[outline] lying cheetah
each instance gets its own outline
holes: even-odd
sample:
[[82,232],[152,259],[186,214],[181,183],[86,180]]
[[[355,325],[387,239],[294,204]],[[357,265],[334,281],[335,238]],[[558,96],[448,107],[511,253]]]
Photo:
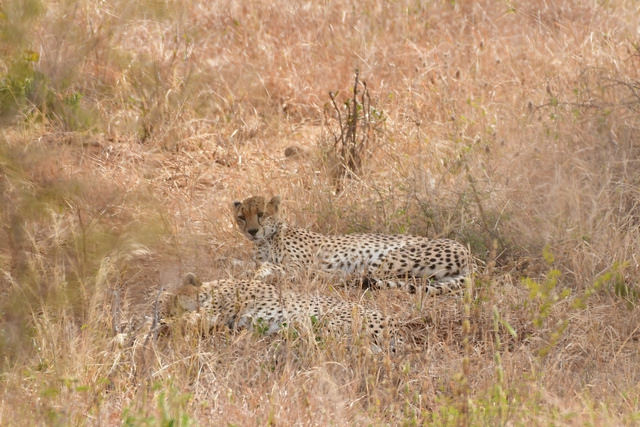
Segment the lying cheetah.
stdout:
[[280,291],[276,286],[255,280],[219,280],[202,283],[194,274],[190,273],[184,277],[182,285],[174,291],[162,293],[159,312],[163,320],[196,315],[191,320],[203,321],[207,328],[225,325],[232,329],[258,327],[267,335],[275,333],[285,325],[298,326],[318,327],[330,333],[352,333],[361,328],[374,344],[381,345],[388,343],[393,352],[403,341],[397,334],[397,326],[391,319],[374,310],[352,303],[325,296],[314,296],[301,294],[291,291]]
[[268,203],[262,196],[255,196],[233,204],[236,223],[244,235],[255,244],[257,261],[262,264],[256,276],[263,279],[275,273],[312,270],[351,281],[355,279],[365,287],[380,288],[401,288],[414,293],[418,286],[424,287],[427,296],[460,289],[471,272],[472,261],[468,250],[460,243],[447,239],[429,239],[421,236],[371,234],[325,235],[290,225],[278,217],[280,198],[275,196]]

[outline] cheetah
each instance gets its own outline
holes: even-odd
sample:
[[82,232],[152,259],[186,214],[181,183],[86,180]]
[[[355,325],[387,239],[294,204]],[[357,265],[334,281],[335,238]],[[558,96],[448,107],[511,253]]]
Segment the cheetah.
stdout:
[[242,233],[255,245],[257,262],[261,265],[256,276],[264,280],[274,275],[310,270],[333,277],[338,276],[344,281],[360,283],[367,288],[399,288],[414,293],[421,287],[428,296],[461,289],[472,270],[472,258],[466,247],[456,241],[448,239],[431,239],[424,237],[408,235],[364,234],[325,235],[290,225],[279,217],[280,198],[276,196],[268,201],[262,196],[255,196],[233,203],[235,220]]
[[164,320],[190,316],[189,322],[204,322],[206,329],[225,325],[231,329],[257,328],[266,335],[271,335],[287,325],[314,327],[330,333],[347,334],[362,330],[372,340],[372,344],[378,348],[386,343],[393,352],[405,342],[398,333],[398,323],[378,311],[328,296],[299,294],[294,291],[282,291],[274,285],[254,280],[231,279],[202,282],[192,272],[183,277],[182,285],[170,292],[164,292],[160,300],[159,314]]

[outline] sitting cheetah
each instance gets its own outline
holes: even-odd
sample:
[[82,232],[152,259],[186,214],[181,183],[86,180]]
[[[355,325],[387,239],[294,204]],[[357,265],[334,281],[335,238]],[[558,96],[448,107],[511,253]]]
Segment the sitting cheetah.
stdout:
[[447,239],[429,239],[424,237],[405,235],[361,234],[339,235],[325,235],[290,225],[278,217],[280,198],[275,196],[268,203],[262,196],[255,196],[233,204],[236,222],[241,231],[255,244],[257,261],[262,264],[256,276],[263,279],[276,272],[304,271],[309,269],[350,280],[355,279],[366,287],[379,288],[401,288],[413,293],[419,285],[424,288],[428,296],[461,289],[472,268],[472,261],[468,250],[460,243]]
[[219,280],[202,283],[194,274],[190,273],[184,277],[182,285],[172,292],[164,292],[160,300],[159,314],[165,320],[194,315],[190,321],[203,321],[208,329],[220,325],[225,325],[232,329],[251,327],[260,327],[267,336],[276,332],[285,325],[300,326],[308,322],[306,326],[317,326],[331,333],[349,333],[354,332],[361,327],[374,343],[380,345],[389,343],[393,352],[403,341],[397,334],[397,327],[392,320],[378,312],[353,303],[341,301],[332,297],[304,295],[289,291],[281,291],[273,285],[254,280]]

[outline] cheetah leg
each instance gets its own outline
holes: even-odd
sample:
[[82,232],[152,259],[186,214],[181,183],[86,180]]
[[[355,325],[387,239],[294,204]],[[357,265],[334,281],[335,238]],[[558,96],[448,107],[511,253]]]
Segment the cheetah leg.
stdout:
[[423,289],[427,296],[434,296],[449,293],[454,293],[463,289],[465,284],[466,276],[460,275],[441,278],[436,280],[431,280],[419,278],[413,279],[381,279],[366,277],[361,279],[362,287],[366,289],[400,289],[405,290],[411,293],[416,293],[418,289]]
[[459,275],[455,276],[451,276],[427,283],[425,287],[425,292],[427,296],[434,296],[449,293],[456,293],[462,291],[465,287],[467,276]]
[[[307,276],[301,276],[307,269],[303,266],[294,263],[280,264],[276,264],[269,262],[262,262],[253,277],[253,279],[269,283],[274,283],[281,280],[294,281],[303,277],[309,277]],[[332,277],[321,271],[312,271],[314,277],[318,278],[319,277],[327,280]]]
[[268,262],[264,262],[260,264],[258,269],[254,275],[254,280],[267,281],[274,281],[285,276],[285,271],[283,267],[279,265]]

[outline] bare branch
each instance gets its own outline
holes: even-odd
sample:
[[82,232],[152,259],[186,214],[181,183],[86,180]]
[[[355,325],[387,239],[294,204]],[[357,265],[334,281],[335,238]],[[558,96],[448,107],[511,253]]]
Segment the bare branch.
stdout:
[[[336,93],[330,91],[329,96],[335,113],[331,117],[325,107],[325,124],[333,137],[333,157],[339,166],[335,179],[340,180],[347,178],[357,178],[360,174],[372,138],[376,137],[381,129],[384,122],[384,117],[372,107],[368,87],[365,81],[360,80],[359,70],[356,69],[351,93],[351,97],[340,103],[337,99]],[[335,186],[339,192],[341,187],[338,181]]]
[[117,288],[113,290],[112,316],[112,331],[114,336],[121,332],[119,327],[120,321],[120,315],[121,311],[120,302],[120,294]]

